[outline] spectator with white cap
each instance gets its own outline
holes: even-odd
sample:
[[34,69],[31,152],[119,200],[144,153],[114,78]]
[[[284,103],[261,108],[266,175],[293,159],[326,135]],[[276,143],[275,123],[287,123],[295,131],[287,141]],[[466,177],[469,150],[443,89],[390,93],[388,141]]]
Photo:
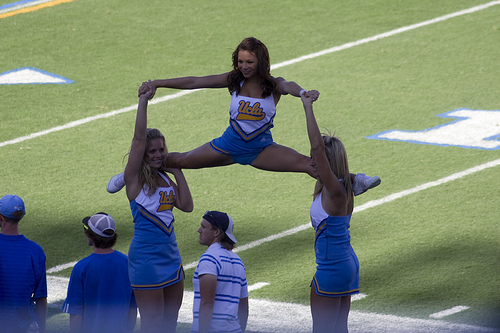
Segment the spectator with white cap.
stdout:
[[248,316],[248,293],[245,267],[239,256],[232,251],[237,241],[233,234],[233,220],[228,214],[217,211],[207,211],[204,215],[199,230],[199,243],[209,247],[201,257],[194,273],[193,279],[194,295],[192,332],[245,332]]
[[0,225],[1,229],[0,238],[0,326],[2,332],[9,333],[26,332],[30,329],[35,332],[44,333],[47,314],[46,258],[42,248],[37,244],[19,233],[19,222],[25,214],[25,206],[23,201],[18,195],[5,195],[0,200]]
[[76,264],[72,271],[68,288],[67,297],[62,309],[64,313],[70,313],[70,333],[121,333],[132,332],[136,324],[137,308],[133,292],[128,275],[128,259],[126,255],[113,249],[117,239],[116,224],[112,217],[105,213],[98,213],[90,217],[86,217],[82,220],[85,234],[88,240],[88,245],[93,247],[93,253]]

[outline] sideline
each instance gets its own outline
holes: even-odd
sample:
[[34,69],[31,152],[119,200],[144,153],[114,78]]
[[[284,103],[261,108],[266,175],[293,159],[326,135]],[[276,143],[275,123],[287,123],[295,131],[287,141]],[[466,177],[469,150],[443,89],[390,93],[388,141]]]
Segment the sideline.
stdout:
[[13,3],[0,6],[0,19],[13,16],[19,14],[26,13],[53,6],[63,3],[74,1],[75,0],[25,0],[19,1]]
[[[419,23],[396,29],[387,32],[334,47],[318,52],[313,53],[276,64],[271,66],[271,70],[279,68],[324,55],[336,52],[360,45],[392,36],[432,24],[444,21],[449,19],[479,11],[500,4],[500,0],[496,0],[488,3],[442,16]],[[104,118],[108,118],[118,114],[128,112],[137,109],[137,103],[128,107],[75,121],[49,129],[6,141],[0,143],[0,147],[18,143],[31,139],[62,130],[71,128],[96,120]],[[156,104],[189,94],[202,89],[186,90],[181,92],[154,99],[149,104]],[[63,2],[74,1],[72,0],[57,0]]]

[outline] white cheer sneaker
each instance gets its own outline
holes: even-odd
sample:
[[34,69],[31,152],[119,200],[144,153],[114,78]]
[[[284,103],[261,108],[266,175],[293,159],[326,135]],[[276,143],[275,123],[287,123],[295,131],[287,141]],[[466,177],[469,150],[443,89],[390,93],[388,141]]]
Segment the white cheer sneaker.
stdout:
[[355,196],[357,196],[367,191],[368,190],[377,186],[381,183],[381,181],[380,177],[376,176],[373,177],[367,176],[363,173],[357,173],[354,179],[353,186],[353,191]]
[[115,193],[121,190],[125,185],[124,177],[124,173],[119,173],[121,174],[114,175],[110,180],[108,183],[106,188],[109,193]]

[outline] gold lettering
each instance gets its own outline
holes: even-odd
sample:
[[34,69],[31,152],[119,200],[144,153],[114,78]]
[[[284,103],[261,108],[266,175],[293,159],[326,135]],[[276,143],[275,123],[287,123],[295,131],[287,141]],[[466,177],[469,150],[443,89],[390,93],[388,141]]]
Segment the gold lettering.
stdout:
[[160,194],[160,199],[159,201],[160,205],[157,211],[159,212],[167,210],[171,210],[174,206],[175,198],[173,191],[165,192],[167,191],[162,191],[158,194]]
[[252,107],[250,107],[250,103],[247,101],[240,101],[239,103],[240,105],[238,109],[238,113],[239,113],[236,119],[239,120],[248,120],[257,121],[262,120],[265,116],[265,114],[260,106],[260,102],[256,102]]

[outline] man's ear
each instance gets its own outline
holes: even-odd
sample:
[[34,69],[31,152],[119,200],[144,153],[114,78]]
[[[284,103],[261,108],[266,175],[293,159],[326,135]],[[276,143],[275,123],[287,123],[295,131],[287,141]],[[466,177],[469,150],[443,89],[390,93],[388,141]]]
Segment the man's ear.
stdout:
[[222,234],[223,236],[223,232],[220,228],[216,228],[215,233],[217,239],[220,240],[224,237],[221,237]]

